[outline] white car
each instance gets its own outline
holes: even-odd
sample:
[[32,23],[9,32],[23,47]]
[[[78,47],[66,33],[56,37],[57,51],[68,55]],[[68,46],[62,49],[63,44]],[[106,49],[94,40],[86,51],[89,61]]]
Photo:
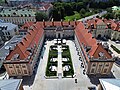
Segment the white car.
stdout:
[[115,41],[116,43],[120,43],[120,41]]

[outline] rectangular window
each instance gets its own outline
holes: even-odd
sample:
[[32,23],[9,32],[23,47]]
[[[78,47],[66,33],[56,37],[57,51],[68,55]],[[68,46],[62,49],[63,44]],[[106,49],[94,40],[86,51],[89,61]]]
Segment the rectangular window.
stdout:
[[93,69],[92,68],[91,73],[94,73],[95,69]]
[[24,74],[27,74],[27,70],[24,70]]
[[107,69],[104,69],[104,73],[107,73]]
[[97,64],[92,64],[93,67],[97,66],[95,65]]
[[21,73],[20,69],[17,69],[18,73],[20,74]]
[[12,70],[11,71],[11,72],[14,76],[15,72]]
[[24,68],[26,68],[26,66],[24,65],[21,66]]
[[9,66],[9,68],[12,68],[12,66]]
[[19,66],[16,66],[16,68],[19,68]]
[[109,65],[109,63],[104,66],[108,67]]

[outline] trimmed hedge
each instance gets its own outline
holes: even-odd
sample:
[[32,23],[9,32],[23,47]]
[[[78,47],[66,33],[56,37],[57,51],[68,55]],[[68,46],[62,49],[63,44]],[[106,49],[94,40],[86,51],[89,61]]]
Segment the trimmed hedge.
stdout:
[[58,67],[57,66],[57,61],[55,62],[51,62],[50,59],[53,58],[57,58],[58,53],[57,50],[51,49],[53,50],[49,50],[48,63],[47,62],[46,72],[46,76],[57,76],[57,71],[50,71],[49,68],[51,65],[54,66]]
[[120,54],[120,50],[113,45],[110,46],[114,49],[112,50],[114,50],[119,54]]
[[62,54],[62,58],[69,58],[69,61],[65,62],[64,61],[62,65],[64,68],[65,65],[69,65],[71,67],[69,71],[63,71],[63,75],[64,77],[69,76],[73,76],[74,75],[74,71],[72,63],[71,54],[70,53],[69,46],[68,45],[64,46],[66,45],[62,46],[63,48],[67,48],[63,50]]

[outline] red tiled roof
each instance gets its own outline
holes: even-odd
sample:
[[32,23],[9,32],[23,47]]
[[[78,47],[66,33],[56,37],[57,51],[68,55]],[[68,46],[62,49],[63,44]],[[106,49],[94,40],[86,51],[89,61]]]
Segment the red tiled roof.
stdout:
[[[105,22],[101,19],[98,18],[90,20],[87,21],[88,27],[89,28],[91,28],[92,23],[93,24],[95,29],[97,27],[95,26],[102,24],[100,23],[104,23]],[[107,29],[107,24],[106,27]]]
[[109,54],[108,53],[102,46],[102,44],[99,44],[92,47],[93,48],[92,52],[89,52],[89,54],[95,58],[98,58],[99,56],[100,51],[101,52],[104,53],[104,56],[109,59],[113,57]]
[[[70,26],[71,25],[75,26],[79,24],[79,21],[72,21],[68,22],[64,21],[52,21],[54,22],[46,21],[48,22],[44,22],[45,24],[45,26],[54,26],[52,25],[57,26],[62,26],[63,23],[63,26],[68,26],[70,22]],[[43,25],[44,27],[43,23],[43,22],[39,22]]]
[[[81,47],[86,46],[92,47],[91,48],[88,52],[90,56],[90,57],[99,58],[99,53],[102,52],[104,53],[105,57],[109,58],[113,58],[112,57],[102,46],[103,45],[97,44],[97,42],[95,38],[92,38],[92,34],[87,32],[89,31],[86,29],[85,28],[83,23],[81,21],[77,26],[75,30],[75,33],[79,42],[79,45],[80,43]],[[89,60],[89,58],[88,60],[87,55],[84,49],[84,53],[86,56],[88,62]]]
[[116,31],[120,31],[120,26],[119,28],[120,24],[117,23],[112,20],[103,19],[105,20],[99,19],[98,18],[96,19],[88,20],[87,22],[88,28],[91,28],[92,23],[93,24],[95,29],[97,27],[95,26],[104,22],[106,25],[106,30],[108,27],[107,25],[108,23],[111,24],[111,29]]
[[31,54],[30,53],[28,50],[27,52],[27,48],[33,48],[36,43],[37,47],[39,43],[39,39],[40,40],[42,36],[44,31],[43,30],[42,28],[37,28],[39,27],[37,23],[34,27],[33,25],[33,30],[29,30],[28,34],[23,38],[21,42],[17,44],[14,50],[7,56],[7,60],[10,60],[15,54],[19,54],[20,57],[19,58],[20,60],[24,60],[28,58],[27,57]]
[[27,27],[28,28],[34,24],[34,22],[26,22],[21,28],[21,29],[25,29]]

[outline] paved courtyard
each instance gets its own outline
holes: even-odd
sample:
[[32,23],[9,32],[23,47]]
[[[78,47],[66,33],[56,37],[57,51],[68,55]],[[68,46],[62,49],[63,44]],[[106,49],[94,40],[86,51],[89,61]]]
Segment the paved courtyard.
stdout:
[[[81,64],[81,60],[80,62],[79,57],[77,54],[77,53],[74,42],[69,40],[68,40],[66,44],[69,45],[72,59],[73,65],[74,70],[76,75],[74,78],[63,78],[51,79],[47,79],[45,78],[45,74],[47,62],[49,50],[50,46],[53,45],[53,41],[47,41],[47,45],[45,45],[45,49],[46,47],[44,54],[43,53],[43,58],[40,58],[40,63],[39,61],[38,69],[37,69],[35,77],[33,77],[29,78],[28,82],[34,82],[30,85],[23,85],[24,89],[27,90],[88,90],[87,87],[90,86],[96,86],[94,85],[90,82],[90,80],[87,75],[84,75],[83,73],[83,69],[80,64]],[[75,79],[77,79],[77,83],[75,83]],[[33,81],[29,79],[34,78]],[[28,81],[23,81],[26,82]]]

